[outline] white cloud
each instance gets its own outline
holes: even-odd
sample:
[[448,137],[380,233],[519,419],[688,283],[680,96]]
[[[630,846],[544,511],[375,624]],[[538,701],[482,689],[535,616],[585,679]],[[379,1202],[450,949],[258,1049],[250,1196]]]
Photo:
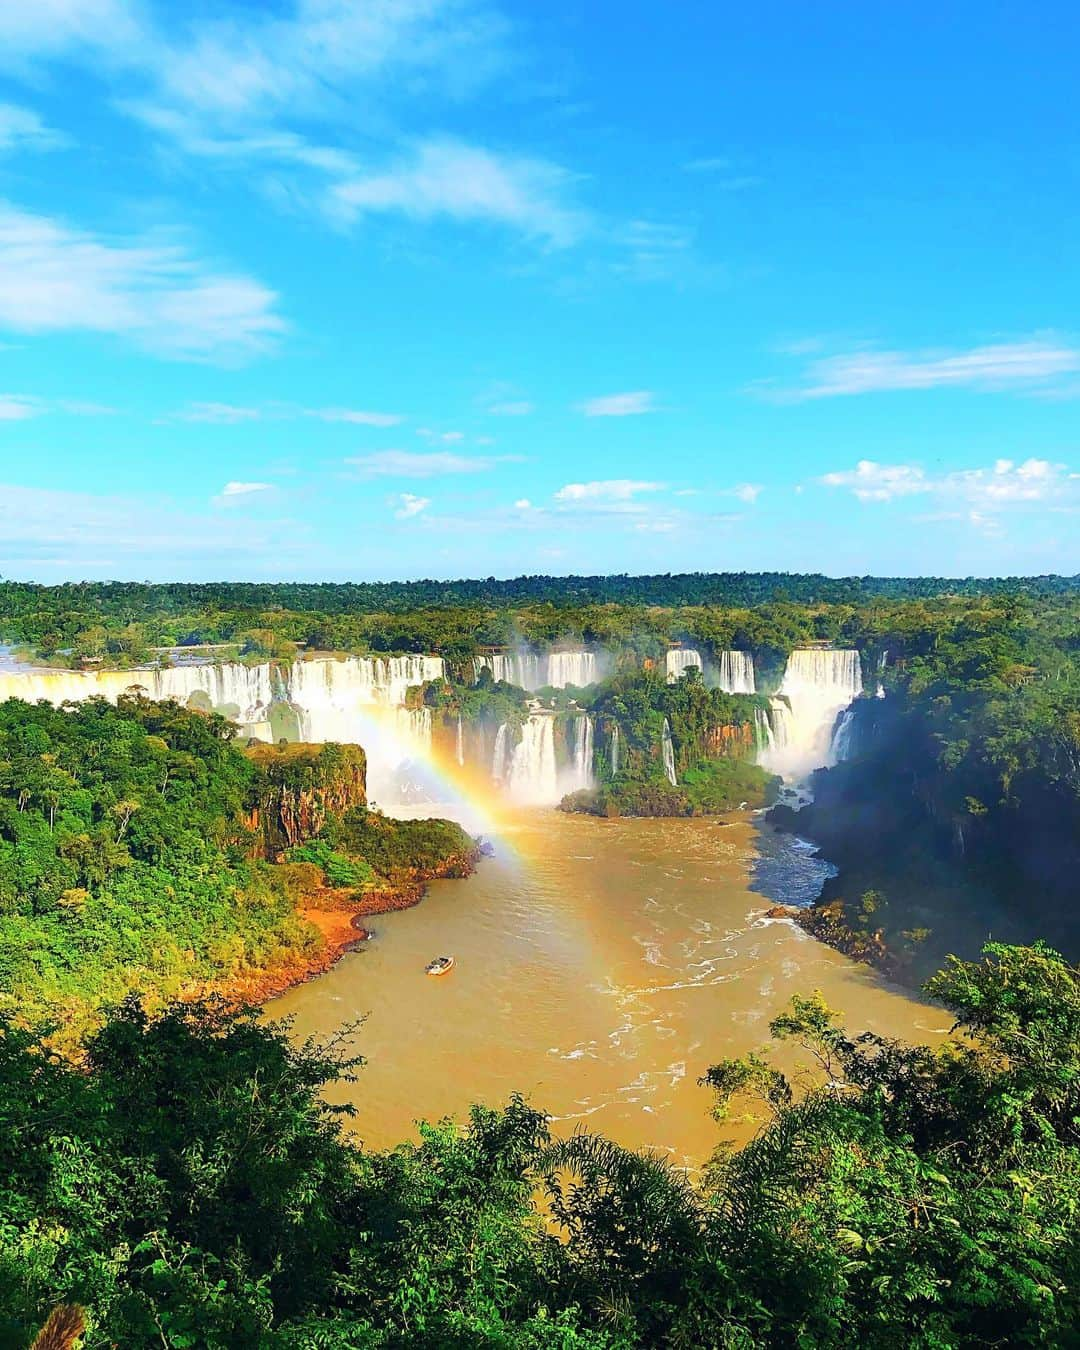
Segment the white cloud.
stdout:
[[850,489],[858,499],[864,501],[885,501],[900,496],[929,491],[931,486],[921,468],[908,465],[882,465],[870,460],[860,460],[854,469],[829,473],[823,476],[820,481],[826,486]]
[[664,490],[665,484],[657,482],[623,479],[566,484],[554,494],[554,499],[559,502],[628,501],[638,494],[658,492]]
[[214,402],[197,402],[189,405],[184,409],[174,415],[177,420],[192,422],[231,425],[249,421],[259,420],[263,414],[259,408],[232,405]]
[[487,412],[493,415],[514,417],[531,415],[535,410],[535,406],[532,402],[525,400],[510,401],[493,403],[487,408]]
[[28,395],[0,394],[0,421],[24,420],[50,413],[61,413],[72,416],[88,417],[113,415],[116,410],[100,404],[69,399],[49,400]]
[[861,501],[885,501],[916,494],[933,494],[942,498],[962,499],[968,503],[973,514],[981,514],[1016,505],[1058,502],[1073,497],[1076,484],[1063,465],[1035,457],[1019,463],[1001,458],[989,467],[953,471],[932,478],[917,464],[883,465],[867,460],[860,461],[854,469],[825,474],[819,481],[825,486],[850,490]]
[[618,417],[647,414],[656,411],[654,404],[654,394],[650,391],[635,391],[592,398],[581,405],[581,410],[587,417]]
[[467,474],[485,471],[499,461],[491,458],[463,456],[449,452],[412,452],[392,449],[348,458],[345,462],[354,470],[355,476],[365,478],[385,476],[416,478],[425,478],[455,474]]
[[531,501],[527,498],[522,498],[515,501],[514,504],[515,509],[521,511],[526,511],[531,509]]
[[339,422],[385,428],[400,424],[404,419],[402,415],[383,412],[341,408],[325,408],[316,410],[309,410],[307,415],[329,422]]
[[32,4],[13,0],[0,6],[0,66],[22,73],[28,71],[36,58],[64,57],[83,49],[114,61],[141,48],[144,38],[137,16],[137,8],[124,0],[33,0]]
[[523,156],[499,153],[450,138],[432,138],[418,143],[383,170],[346,179],[333,186],[328,197],[328,210],[347,223],[374,212],[397,212],[421,221],[442,217],[463,222],[484,222],[513,227],[525,235],[542,239],[555,248],[573,244],[585,228],[585,218],[562,202],[571,176],[554,163]]
[[427,509],[431,503],[431,498],[422,497],[409,493],[402,493],[390,499],[390,504],[396,508],[394,512],[396,519],[408,519],[417,516]]
[[0,399],[0,421],[6,421],[27,420],[39,415],[44,410],[44,406],[40,401],[27,396],[7,394],[1,394]]
[[20,150],[52,150],[66,144],[66,138],[45,125],[35,111],[14,104],[0,103],[0,154]]
[[29,214],[0,202],[0,326],[24,333],[83,331],[117,335],[171,358],[198,360],[247,358],[268,350],[285,330],[285,322],[274,312],[277,296],[252,278],[221,273],[194,257],[177,240],[156,235],[142,240],[116,241],[88,234],[51,218]]
[[731,495],[746,503],[751,504],[755,503],[758,497],[764,489],[761,485],[749,483],[742,483],[731,489]]
[[0,483],[0,573],[36,576],[54,570],[69,580],[91,571],[143,576],[149,559],[158,567],[189,567],[194,560],[232,558],[236,566],[247,567],[254,558],[271,558],[280,564],[280,552],[309,547],[299,525],[284,531],[282,521],[258,522],[233,514],[183,512],[167,499],[144,497],[123,497],[32,488]]
[[400,415],[343,408],[304,408],[282,402],[275,402],[258,405],[235,405],[217,402],[192,402],[171,415],[168,420],[230,424],[266,420],[294,420],[298,418],[310,418],[332,423],[344,423],[388,428],[404,420]]
[[1080,372],[1080,350],[1052,337],[1034,336],[1024,341],[987,345],[956,352],[863,351],[825,358],[810,364],[802,387],[779,394],[783,399],[802,400],[880,392],[955,387],[989,390],[1012,388],[1030,391],[1043,389],[1063,377]]
[[224,498],[247,496],[272,490],[272,485],[266,482],[250,481],[238,481],[234,480],[226,483],[219,495]]

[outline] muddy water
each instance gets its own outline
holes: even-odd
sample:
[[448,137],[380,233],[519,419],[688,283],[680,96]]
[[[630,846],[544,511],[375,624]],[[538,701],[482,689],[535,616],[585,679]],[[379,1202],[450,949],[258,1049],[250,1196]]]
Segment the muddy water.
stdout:
[[[630,1146],[656,1148],[681,1163],[703,1162],[720,1136],[709,1116],[710,1094],[695,1082],[712,1062],[759,1047],[767,1037],[767,1022],[794,993],[820,989],[854,1028],[932,1041],[948,1027],[948,1015],[915,1000],[784,922],[761,917],[770,901],[749,889],[759,835],[750,820],[598,820],[539,810],[516,817],[496,841],[497,852],[469,880],[436,883],[418,908],[376,919],[376,939],[323,976],[269,1004],[269,1015],[294,1017],[296,1035],[328,1035],[353,1018],[367,1016],[356,1043],[368,1060],[357,1082],[338,1094],[359,1107],[355,1127],[368,1145],[381,1147],[412,1136],[415,1119],[464,1114],[472,1100],[501,1104],[515,1089],[552,1114],[564,1131],[583,1124]],[[456,967],[441,979],[424,976],[425,963],[442,953],[455,955]],[[734,1139],[751,1128],[737,1123],[726,1132]]]

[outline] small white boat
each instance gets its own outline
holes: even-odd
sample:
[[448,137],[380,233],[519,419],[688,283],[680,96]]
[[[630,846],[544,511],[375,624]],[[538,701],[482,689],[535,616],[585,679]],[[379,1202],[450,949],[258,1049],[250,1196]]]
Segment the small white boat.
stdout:
[[429,962],[425,969],[425,973],[431,976],[440,976],[446,974],[453,966],[456,959],[452,956],[440,956]]

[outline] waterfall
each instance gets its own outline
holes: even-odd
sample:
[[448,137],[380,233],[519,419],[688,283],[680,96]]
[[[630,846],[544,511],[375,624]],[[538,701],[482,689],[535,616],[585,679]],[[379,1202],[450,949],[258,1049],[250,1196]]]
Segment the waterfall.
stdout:
[[279,672],[267,662],[249,666],[238,663],[204,664],[123,671],[72,672],[0,672],[0,700],[16,696],[31,702],[43,699],[56,705],[99,695],[113,701],[134,687],[155,700],[173,699],[184,705],[209,707],[236,722],[245,735],[271,740],[271,707],[287,702],[296,715],[300,740],[317,743],[330,741],[361,744],[367,753],[369,790],[385,802],[397,799],[396,775],[410,760],[427,758],[431,747],[431,709],[406,709],[404,705],[407,688],[444,677],[444,664],[439,656],[410,656],[299,660]]
[[194,699],[234,720],[249,735],[271,736],[268,721],[274,694],[269,664],[246,666],[235,662],[218,665],[205,664],[163,669],[150,668],[121,671],[0,671],[0,700],[19,698],[29,702],[46,701],[56,706],[68,701],[78,702],[98,695],[114,702],[128,691],[137,691],[156,701],[171,699],[186,705]]
[[571,757],[569,766],[561,785],[564,793],[591,788],[594,783],[593,769],[594,749],[594,730],[592,718],[586,715],[578,715],[569,723],[569,736]]
[[841,712],[836,722],[835,729],[832,736],[830,750],[830,762],[836,764],[852,757],[854,748],[855,726],[855,712],[854,705],[850,705]]
[[765,766],[789,779],[804,778],[815,769],[834,763],[833,731],[838,717],[862,691],[861,665],[858,652],[853,650],[814,650],[794,650],[789,657],[779,692],[780,698],[773,701],[773,728],[775,743],[761,758]]
[[456,734],[456,761],[459,767],[463,767],[465,763],[464,740],[464,734],[462,717],[459,712],[457,719]]
[[521,739],[513,750],[510,761],[508,780],[509,793],[512,799],[522,804],[547,805],[558,803],[560,797],[556,761],[554,729],[554,718],[548,715],[534,714],[523,724]]
[[671,649],[665,654],[667,682],[673,685],[691,666],[701,669],[708,683],[713,683],[724,692],[735,694],[752,694],[756,692],[755,676],[752,655],[747,651],[731,650],[718,652],[715,670],[711,664],[706,670],[700,651],[688,648]]
[[769,714],[763,707],[754,709],[754,724],[755,746],[759,757],[775,748],[775,739]]
[[493,680],[509,682],[532,692],[544,687],[564,688],[568,686],[584,687],[599,681],[607,670],[609,663],[605,655],[583,649],[539,654],[527,651],[485,654],[476,658],[473,664],[474,674],[478,679],[481,669],[490,669]]
[[496,736],[493,754],[491,773],[493,781],[497,784],[505,783],[509,776],[511,756],[508,725],[504,723],[499,726]]
[[672,786],[677,786],[677,782],[674,752],[670,724],[666,716],[663,723],[662,742],[662,750],[664,773]]
[[719,688],[725,692],[733,694],[752,694],[756,693],[755,675],[752,655],[747,651],[731,650],[720,653],[719,662]]
[[693,667],[703,671],[703,662],[700,653],[694,649],[681,648],[669,650],[666,654],[666,673],[667,683],[672,684],[678,681],[686,670]]
[[612,778],[619,773],[620,740],[620,734],[618,724],[616,723],[612,725],[610,747],[610,761]]

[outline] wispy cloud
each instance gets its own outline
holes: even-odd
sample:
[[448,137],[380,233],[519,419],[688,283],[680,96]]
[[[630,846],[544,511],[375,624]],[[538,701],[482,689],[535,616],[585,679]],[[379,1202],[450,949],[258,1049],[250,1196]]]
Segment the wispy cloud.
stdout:
[[535,410],[535,405],[527,400],[510,400],[494,403],[488,406],[486,411],[491,414],[497,416],[518,417],[531,415]]
[[640,415],[655,412],[654,395],[651,391],[634,391],[591,398],[580,405],[580,410],[588,417],[618,417]]
[[259,420],[263,414],[259,408],[239,406],[215,402],[196,402],[173,414],[173,420],[200,423],[230,425]]
[[310,418],[329,423],[340,423],[388,428],[404,421],[402,415],[345,408],[307,408],[282,402],[272,402],[255,405],[236,405],[217,402],[193,402],[172,413],[164,420],[223,424],[227,425],[259,421],[282,421]]
[[913,352],[866,350],[823,358],[810,364],[800,385],[788,389],[767,384],[758,391],[784,401],[797,401],[881,392],[946,388],[969,388],[977,390],[1015,389],[1024,392],[1039,392],[1052,388],[1057,381],[1080,372],[1080,349],[1053,337],[1035,336],[1023,341],[986,345],[953,352]]
[[248,496],[272,490],[272,485],[266,482],[252,481],[238,481],[234,480],[226,483],[219,495],[224,498]]
[[0,103],[0,154],[23,150],[39,151],[56,149],[68,144],[67,138],[45,124],[37,113],[31,109],[8,103]]
[[333,186],[327,202],[331,213],[349,222],[374,212],[396,212],[422,221],[442,217],[463,222],[484,222],[513,227],[522,234],[536,237],[557,248],[576,242],[586,225],[583,215],[563,202],[571,175],[553,163],[529,157],[500,153],[450,138],[434,138],[416,144],[381,171],[345,179]]
[[935,476],[927,474],[921,466],[911,464],[885,465],[867,460],[860,461],[853,469],[828,473],[818,481],[824,486],[849,490],[860,500],[866,502],[885,502],[904,497],[924,494],[964,500],[974,512],[990,513],[1013,506],[1056,503],[1080,496],[1077,476],[1068,473],[1064,465],[1037,458],[1030,458],[1020,463],[1007,459],[998,459],[992,466],[949,472]]
[[0,421],[26,420],[50,413],[62,413],[70,416],[89,417],[113,415],[116,410],[101,404],[67,399],[50,400],[29,395],[13,394],[0,394]]
[[2,394],[0,398],[0,421],[16,421],[27,420],[39,415],[44,409],[40,402],[30,397],[20,395]]
[[346,408],[325,408],[306,411],[308,415],[327,422],[337,422],[386,428],[400,424],[405,419],[401,414]]
[[85,331],[118,335],[166,357],[193,360],[232,360],[249,358],[270,349],[285,330],[285,322],[275,311],[277,296],[253,278],[221,272],[194,256],[177,239],[156,235],[139,240],[111,240],[90,234],[53,219],[26,213],[0,202],[0,327],[26,333]]
[[280,567],[281,549],[288,553],[310,547],[301,526],[294,524],[285,530],[281,521],[255,521],[238,514],[184,512],[166,498],[126,497],[34,488],[0,483],[0,570],[6,575],[59,575],[69,580],[93,572],[144,575],[148,559],[159,567],[189,567],[198,560],[213,560],[219,566],[223,557],[246,569],[254,558],[272,560]]
[[361,456],[348,457],[344,462],[351,467],[354,477],[367,478],[381,477],[426,478],[448,475],[477,473],[490,469],[500,461],[490,457],[469,457],[447,452],[412,452],[391,449]]
[[616,479],[574,483],[568,483],[554,493],[554,500],[561,503],[628,502],[637,495],[663,491],[667,485],[659,482],[625,479]]
[[410,493],[401,493],[389,499],[390,503],[394,508],[394,516],[399,519],[409,519],[417,516],[424,512],[431,504],[431,498],[418,496]]

